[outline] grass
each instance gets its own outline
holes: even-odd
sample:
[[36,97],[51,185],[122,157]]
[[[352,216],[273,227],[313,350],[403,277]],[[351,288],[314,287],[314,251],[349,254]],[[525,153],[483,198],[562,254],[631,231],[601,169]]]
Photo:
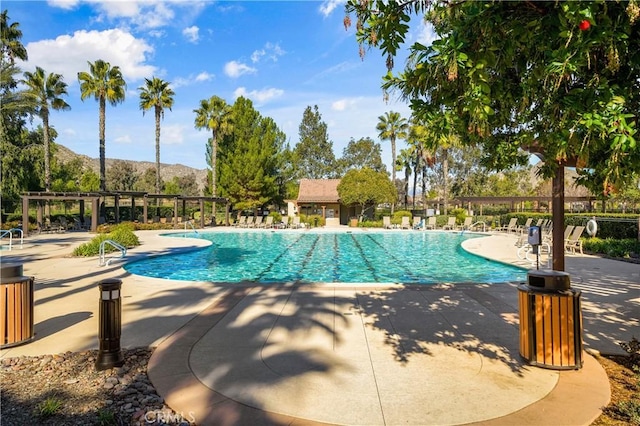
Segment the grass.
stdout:
[[62,409],[63,405],[62,401],[58,398],[54,396],[47,398],[38,405],[38,411],[41,417],[45,418],[53,416],[59,412]]

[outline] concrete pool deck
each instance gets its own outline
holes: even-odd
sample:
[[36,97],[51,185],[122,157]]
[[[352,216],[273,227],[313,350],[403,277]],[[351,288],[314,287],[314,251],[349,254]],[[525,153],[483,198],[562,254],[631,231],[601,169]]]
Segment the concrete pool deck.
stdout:
[[[586,353],[582,370],[558,371],[528,366],[519,356],[517,284],[477,284],[422,286],[285,285],[269,286],[218,285],[162,280],[130,275],[117,263],[99,268],[97,258],[83,259],[67,257],[74,247],[92,237],[84,232],[29,237],[22,250],[2,251],[2,262],[22,262],[26,275],[36,276],[34,341],[0,351],[0,358],[97,349],[98,309],[97,281],[115,277],[123,280],[122,347],[156,346],[149,365],[149,375],[158,392],[175,411],[194,414],[198,425],[289,424],[407,425],[444,424],[590,424],[609,401],[609,380],[597,361]],[[593,257],[567,255],[565,264],[574,288],[581,290],[585,349],[609,353],[623,353],[617,342],[630,340],[640,327],[640,265]],[[523,265],[516,255],[515,236],[499,234],[466,241],[465,249],[500,261]],[[129,251],[128,259],[195,248],[205,242],[191,239],[168,239],[149,231],[138,233],[144,245]]]

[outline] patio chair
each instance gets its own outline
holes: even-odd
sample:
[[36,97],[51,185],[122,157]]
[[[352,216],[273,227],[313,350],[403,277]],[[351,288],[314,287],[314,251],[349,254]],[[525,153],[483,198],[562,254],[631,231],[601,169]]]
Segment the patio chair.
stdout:
[[246,223],[246,219],[247,219],[245,215],[241,215],[237,222],[232,226],[239,227],[243,227]]
[[410,229],[411,227],[410,222],[410,218],[407,216],[403,216],[402,218],[401,225],[401,229]]
[[582,240],[580,238],[585,228],[584,226],[576,226],[571,234],[568,239],[565,239],[565,251],[568,252],[576,253],[576,250],[580,250],[580,254],[583,254]]
[[526,233],[531,225],[531,224],[533,220],[532,218],[528,218],[523,226],[517,228],[522,233]]
[[263,216],[260,215],[255,217],[253,224],[250,225],[250,227],[257,228],[262,227],[263,220]]
[[425,226],[425,229],[431,229],[435,230],[436,228],[436,216],[430,216],[427,220],[427,222]]
[[273,216],[267,216],[265,220],[262,225],[263,228],[273,228],[273,224],[274,218]]
[[469,217],[465,217],[464,223],[457,228],[461,230],[461,231],[468,230],[469,230],[472,224],[473,218],[474,217],[467,216]]
[[391,229],[392,227],[391,220],[390,216],[383,216],[383,228],[386,229]]
[[422,219],[420,216],[416,216],[414,217],[413,218],[413,229],[417,229],[422,227]]
[[449,217],[448,220],[447,224],[443,226],[442,230],[454,230],[456,225],[456,218],[454,215],[453,217]]
[[294,229],[303,228],[306,226],[300,222],[300,218],[299,216],[295,216],[292,218],[292,222],[290,227]]
[[571,225],[567,225],[564,232],[564,240],[567,240],[570,236],[575,227]]
[[252,227],[254,222],[255,218],[254,216],[250,216],[248,217],[247,217],[246,221],[243,227],[247,228]]
[[517,223],[517,218],[511,218],[509,224],[505,226],[500,227],[497,229],[498,231],[511,232],[516,232],[518,228]]

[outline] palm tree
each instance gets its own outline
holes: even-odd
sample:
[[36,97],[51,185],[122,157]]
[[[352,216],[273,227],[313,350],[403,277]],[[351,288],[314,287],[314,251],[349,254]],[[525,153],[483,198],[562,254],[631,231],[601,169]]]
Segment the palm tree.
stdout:
[[155,135],[156,157],[156,178],[155,189],[156,193],[160,193],[160,122],[164,115],[164,109],[168,107],[169,111],[173,105],[174,101],[173,97],[175,93],[169,86],[170,83],[156,77],[154,77],[150,80],[145,78],[145,86],[139,87],[140,93],[140,101],[139,105],[144,114],[145,112],[153,107],[155,114]]
[[[406,119],[401,117],[400,113],[390,111],[392,112],[387,112],[383,115],[378,117],[379,121],[376,128],[379,132],[379,137],[383,140],[390,140],[392,152],[392,181],[395,188],[396,183],[395,164],[396,166],[396,139],[407,139],[408,124]],[[391,214],[394,210],[394,203],[391,206]]]
[[15,22],[10,25],[7,25],[9,19],[7,10],[4,10],[0,15],[0,46],[2,62],[5,62],[8,58],[8,63],[12,65],[15,64],[15,58],[26,61],[28,57],[26,49],[20,40],[22,37],[22,32],[19,28],[19,23]]
[[84,100],[92,96],[99,102],[99,141],[100,163],[100,191],[106,191],[105,142],[105,113],[107,100],[113,107],[125,100],[126,83],[118,66],[111,67],[111,65],[103,60],[96,60],[94,63],[88,62],[90,72],[78,72],[78,79],[80,84],[81,100]]
[[51,188],[50,147],[49,118],[50,109],[57,110],[69,110],[70,106],[63,100],[61,96],[67,95],[67,85],[63,80],[62,75],[54,73],[47,74],[42,68],[36,67],[35,72],[25,72],[23,82],[27,87],[24,94],[34,102],[34,112],[43,120],[43,129],[45,181],[45,191],[49,192]]
[[440,150],[440,160],[442,164],[443,186],[443,198],[444,214],[448,215],[448,189],[449,173],[448,169],[449,161],[449,149],[461,146],[461,140],[454,125],[454,112],[450,110],[444,110],[434,114],[430,115],[425,123],[429,148],[435,151]]
[[[207,100],[201,100],[199,109],[192,111],[196,113],[195,124],[195,129],[207,129],[212,132],[211,145],[211,158],[210,160],[212,172],[211,187],[211,195],[216,198],[217,192],[217,188],[216,184],[217,178],[217,164],[218,136],[222,136],[229,133],[232,129],[231,112],[231,107],[221,98],[217,96],[213,96]],[[213,203],[213,217],[215,221],[216,208],[216,204]]]

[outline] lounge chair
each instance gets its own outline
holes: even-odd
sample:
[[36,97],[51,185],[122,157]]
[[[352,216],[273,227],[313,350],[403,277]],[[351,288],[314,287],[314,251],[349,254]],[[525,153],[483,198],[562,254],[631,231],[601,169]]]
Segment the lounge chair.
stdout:
[[533,220],[532,218],[528,218],[525,223],[522,227],[518,227],[518,230],[522,233],[526,233],[531,225],[531,224]]
[[238,222],[233,225],[236,227],[244,227],[242,226],[246,225],[246,216],[243,215],[242,214],[238,220]]
[[250,227],[257,228],[262,227],[263,220],[263,216],[256,216],[254,220],[253,224],[250,225]]
[[449,217],[448,220],[447,224],[443,226],[443,230],[454,230],[456,225],[456,218],[454,215],[453,217]]
[[436,228],[436,216],[430,216],[427,220],[427,222],[425,228],[426,229],[431,229],[435,230]]
[[564,240],[567,240],[570,236],[575,227],[571,225],[567,225],[564,232]]
[[296,229],[306,227],[300,222],[300,218],[299,216],[295,216],[292,218],[292,222],[290,226],[291,228]]
[[511,218],[509,224],[505,226],[500,227],[496,230],[500,231],[511,232],[516,232],[518,229],[517,222],[517,218]]
[[263,228],[273,228],[273,224],[274,218],[273,216],[267,216],[265,220],[262,225]]
[[469,217],[465,217],[465,219],[462,225],[461,225],[457,228],[463,231],[466,230],[469,230],[472,224],[473,218],[474,217],[467,216]]
[[565,240],[565,251],[568,252],[576,253],[576,250],[580,250],[580,254],[583,254],[582,240],[580,238],[585,228],[584,226],[576,226],[571,234],[568,239]]
[[422,227],[422,218],[419,216],[414,216],[413,219],[413,229],[417,229]]
[[392,227],[391,220],[390,216],[383,216],[383,228],[386,229],[391,229]]
[[410,218],[407,216],[403,216],[402,218],[401,225],[401,229],[410,229],[411,227],[410,222]]

